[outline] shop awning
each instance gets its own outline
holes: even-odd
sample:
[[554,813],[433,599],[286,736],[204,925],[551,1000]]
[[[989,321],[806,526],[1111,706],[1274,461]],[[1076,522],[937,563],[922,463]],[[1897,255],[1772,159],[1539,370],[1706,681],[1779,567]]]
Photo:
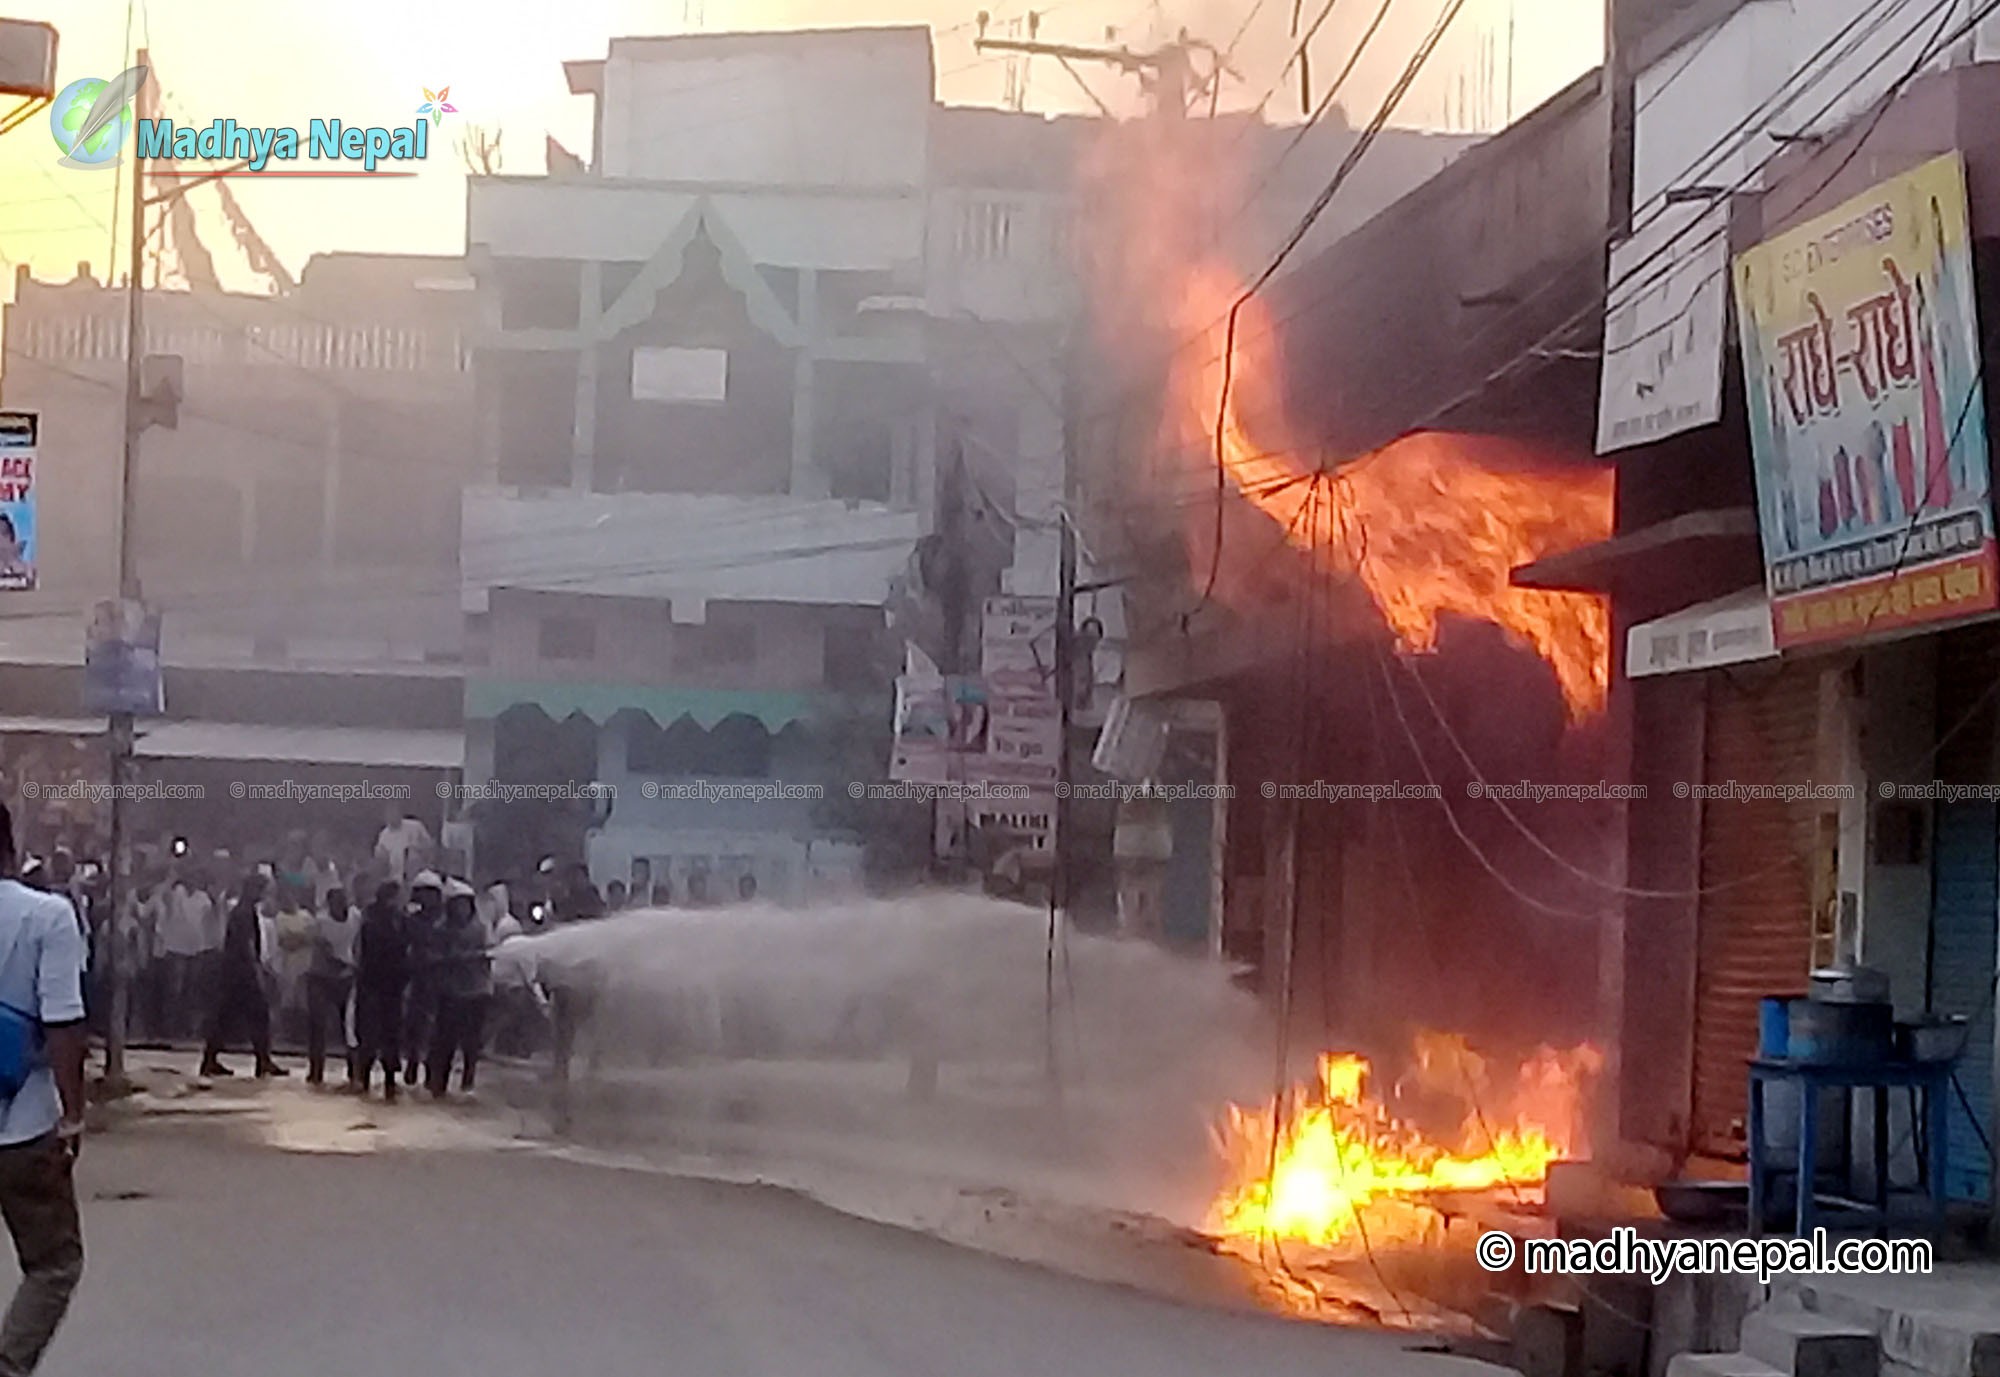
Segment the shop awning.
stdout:
[[515,706],[535,706],[557,722],[579,713],[602,725],[621,710],[642,711],[664,728],[685,716],[706,730],[729,717],[740,715],[756,718],[773,734],[796,722],[820,717],[841,701],[835,695],[761,690],[711,689],[577,682],[534,682],[469,679],[466,685],[465,716],[468,721],[490,719]]
[[1772,612],[1765,589],[1754,587],[1630,627],[1627,637],[1627,675],[1633,679],[1777,658]]
[[108,730],[105,718],[80,718],[45,716],[0,716],[0,735],[21,734],[39,734],[73,736],[101,736]]
[[464,733],[460,730],[288,726],[192,721],[155,721],[138,723],[134,754],[143,759],[204,759],[357,766],[456,769],[465,763]]
[[1663,564],[1677,570],[1687,561],[1718,560],[1734,554],[1755,555],[1757,530],[1755,510],[1746,507],[1692,512],[1514,568],[1510,580],[1515,586],[1557,591],[1612,593],[1630,572],[1642,566]]

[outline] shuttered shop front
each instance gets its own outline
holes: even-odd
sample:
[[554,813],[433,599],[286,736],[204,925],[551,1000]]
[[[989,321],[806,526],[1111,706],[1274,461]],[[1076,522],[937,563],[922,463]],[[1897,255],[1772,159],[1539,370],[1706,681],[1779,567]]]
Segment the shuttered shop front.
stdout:
[[[1811,964],[1813,944],[1812,874],[1823,803],[1752,795],[1704,799],[1700,827],[1701,858],[1690,1137],[1696,1151],[1728,1155],[1742,1153],[1748,1089],[1747,1063],[1757,1049],[1759,1001],[1768,994],[1803,994]],[[1811,783],[1817,756],[1820,667],[1808,661],[1784,664],[1775,674],[1709,674],[1703,758],[1705,784],[1755,790]]]
[[[1969,1019],[1964,1050],[1957,1068],[1958,1087],[1948,1108],[1950,1169],[1946,1190],[1956,1198],[1986,1200],[1991,1188],[1987,1143],[1994,1133],[1994,983],[2000,922],[2000,808],[1991,800],[1942,799],[1936,803],[1933,886],[1926,1009]],[[1940,738],[1935,777],[1949,784],[1978,786],[1998,783],[1994,751],[2000,678],[2000,625],[1989,623],[1945,633],[1938,642],[1936,719]]]

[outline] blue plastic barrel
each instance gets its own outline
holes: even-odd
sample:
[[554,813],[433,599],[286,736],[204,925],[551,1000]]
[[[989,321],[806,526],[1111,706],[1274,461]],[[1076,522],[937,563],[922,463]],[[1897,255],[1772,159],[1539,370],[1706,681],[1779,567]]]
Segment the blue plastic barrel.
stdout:
[[1782,1059],[1788,1057],[1790,1041],[1790,1006],[1793,1001],[1790,997],[1770,996],[1761,999],[1759,1013],[1759,1057],[1765,1059]]

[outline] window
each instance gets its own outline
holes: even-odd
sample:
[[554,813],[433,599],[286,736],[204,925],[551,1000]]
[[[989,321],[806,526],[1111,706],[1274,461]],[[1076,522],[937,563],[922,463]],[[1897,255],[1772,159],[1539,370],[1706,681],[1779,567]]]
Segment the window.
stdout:
[[963,261],[992,262],[1009,258],[1012,235],[1012,206],[1005,202],[986,200],[972,200],[961,205],[957,235],[957,254]]
[[859,692],[882,686],[888,678],[885,667],[878,662],[879,638],[870,628],[828,627],[824,634],[823,657],[823,681],[828,688],[843,692]]
[[585,617],[556,615],[541,617],[538,627],[538,656],[544,660],[589,661],[595,656],[595,623]]
[[773,739],[768,730],[756,719],[739,713],[725,718],[706,731],[685,716],[663,729],[651,717],[636,713],[627,730],[627,769],[638,775],[761,778],[770,777]]
[[256,563],[267,566],[296,566],[319,562],[323,538],[324,490],[319,480],[260,479],[254,489],[254,523],[251,535],[251,557]]
[[501,271],[502,329],[575,329],[580,319],[581,281],[580,265],[572,261],[517,263]]
[[674,626],[672,633],[672,655],[675,668],[681,670],[726,667],[744,667],[756,663],[756,645],[754,632],[751,626],[710,623],[696,626]]
[[165,476],[156,472],[136,478],[134,539],[143,565],[159,564],[187,570],[229,567],[243,562],[244,491],[226,479],[192,475]]

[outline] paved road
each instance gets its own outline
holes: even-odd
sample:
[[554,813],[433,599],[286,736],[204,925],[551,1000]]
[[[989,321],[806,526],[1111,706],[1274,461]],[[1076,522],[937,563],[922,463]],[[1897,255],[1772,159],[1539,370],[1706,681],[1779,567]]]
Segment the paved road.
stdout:
[[392,1152],[347,1156],[278,1152],[191,1130],[155,1130],[93,1139],[82,1163],[89,1265],[77,1306],[43,1370],[47,1377],[261,1377],[298,1373],[353,1377],[686,1374],[690,1377],[975,1377],[1054,1373],[1146,1377],[1257,1372],[1261,1377],[1338,1372],[1363,1377],[1479,1377],[1464,1360],[1405,1351],[1410,1339],[1190,1308],[961,1250],[918,1235],[860,1222],[785,1193],[613,1171],[524,1152]]

